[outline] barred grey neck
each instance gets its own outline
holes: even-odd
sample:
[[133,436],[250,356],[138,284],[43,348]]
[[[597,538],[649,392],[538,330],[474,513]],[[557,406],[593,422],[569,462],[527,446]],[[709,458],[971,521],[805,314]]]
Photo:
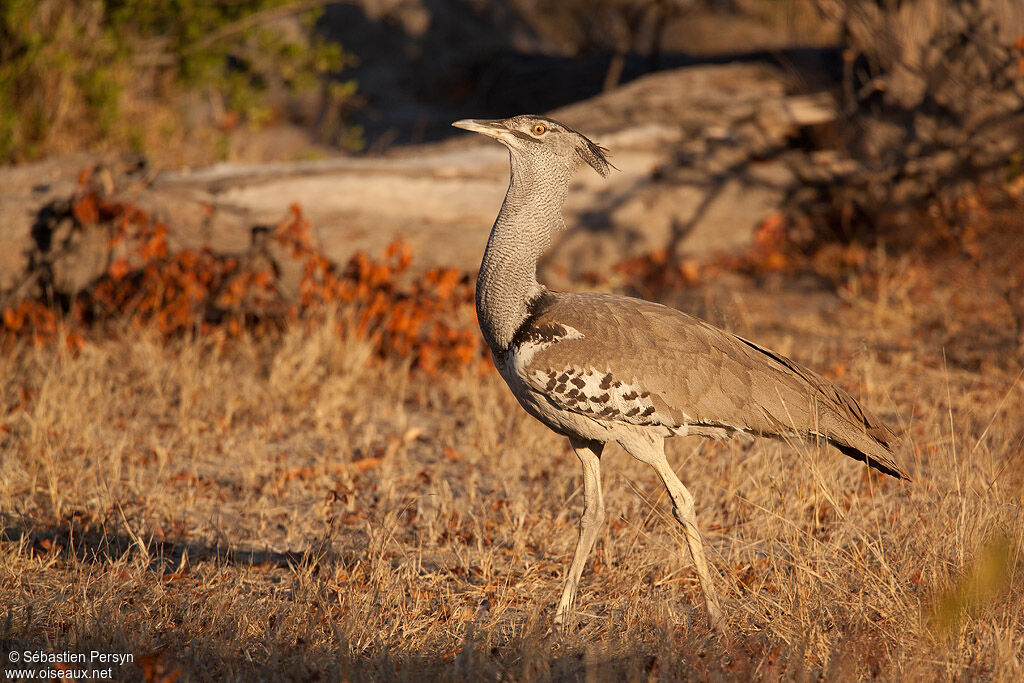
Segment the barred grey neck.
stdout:
[[565,227],[560,210],[567,194],[571,172],[570,168],[510,151],[511,175],[509,187],[487,243],[476,286],[476,304],[478,319],[484,338],[494,352],[503,351],[509,347],[517,330],[529,318],[530,304],[545,290],[536,280],[537,262],[550,244],[552,233]]

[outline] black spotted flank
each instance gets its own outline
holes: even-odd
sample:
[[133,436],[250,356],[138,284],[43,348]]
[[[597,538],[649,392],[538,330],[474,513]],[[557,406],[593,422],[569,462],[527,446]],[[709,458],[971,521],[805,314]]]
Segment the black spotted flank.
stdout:
[[613,378],[610,372],[603,377],[599,387],[603,390],[607,390],[611,388]]

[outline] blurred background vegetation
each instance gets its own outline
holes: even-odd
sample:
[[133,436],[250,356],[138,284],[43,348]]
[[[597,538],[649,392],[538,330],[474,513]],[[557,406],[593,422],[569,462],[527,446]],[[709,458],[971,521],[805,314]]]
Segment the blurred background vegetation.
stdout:
[[61,153],[133,150],[145,154],[157,165],[182,165],[245,157],[234,137],[256,144],[247,134],[281,124],[287,138],[249,160],[313,154],[317,155],[433,139],[443,134],[452,115],[471,109],[482,115],[503,115],[522,110],[546,110],[599,93],[646,72],[691,62],[705,56],[798,45],[826,45],[836,41],[836,24],[816,10],[813,0],[354,0],[339,2],[322,0],[0,0],[0,163],[19,163]]
[[358,131],[340,130],[329,113],[343,106],[354,90],[354,82],[336,79],[351,58],[338,43],[323,39],[313,29],[325,3],[287,0],[235,0],[207,2],[203,0],[4,0],[0,8],[0,162],[20,162],[54,153],[129,149],[155,155],[173,163],[195,158],[224,158],[227,154],[225,133],[240,127],[259,128],[296,112],[287,110],[299,97],[319,99],[321,116],[319,135],[347,147],[359,146]]
[[449,121],[465,116],[503,116],[525,111],[547,111],[609,90],[651,71],[709,62],[738,60],[770,62],[791,73],[794,90],[830,90],[841,105],[834,125],[821,128],[797,143],[853,162],[843,179],[807,172],[799,205],[838,214],[847,225],[874,221],[880,209],[962,194],[964,185],[1002,173],[1004,178],[1021,173],[1024,130],[1024,6],[1016,0],[429,0],[83,0],[0,0],[0,163],[17,163],[68,152],[136,151],[158,167],[205,164],[218,160],[258,161],[315,157],[439,139],[450,134]]

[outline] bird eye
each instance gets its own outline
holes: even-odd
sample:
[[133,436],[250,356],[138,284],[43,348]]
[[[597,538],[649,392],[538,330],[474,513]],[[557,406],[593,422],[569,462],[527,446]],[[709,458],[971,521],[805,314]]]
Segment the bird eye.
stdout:
[[542,124],[539,123],[534,125],[532,130],[535,135],[539,136],[546,132],[546,127]]

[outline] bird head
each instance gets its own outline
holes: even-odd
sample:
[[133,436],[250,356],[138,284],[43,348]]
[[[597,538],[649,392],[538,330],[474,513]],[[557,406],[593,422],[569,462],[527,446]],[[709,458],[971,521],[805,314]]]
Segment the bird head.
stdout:
[[465,119],[454,122],[453,126],[494,138],[508,147],[513,157],[535,165],[560,167],[571,171],[583,163],[588,164],[602,176],[607,176],[612,165],[607,160],[607,150],[593,142],[578,132],[556,121],[543,117],[531,115],[521,115],[510,118],[497,120]]

